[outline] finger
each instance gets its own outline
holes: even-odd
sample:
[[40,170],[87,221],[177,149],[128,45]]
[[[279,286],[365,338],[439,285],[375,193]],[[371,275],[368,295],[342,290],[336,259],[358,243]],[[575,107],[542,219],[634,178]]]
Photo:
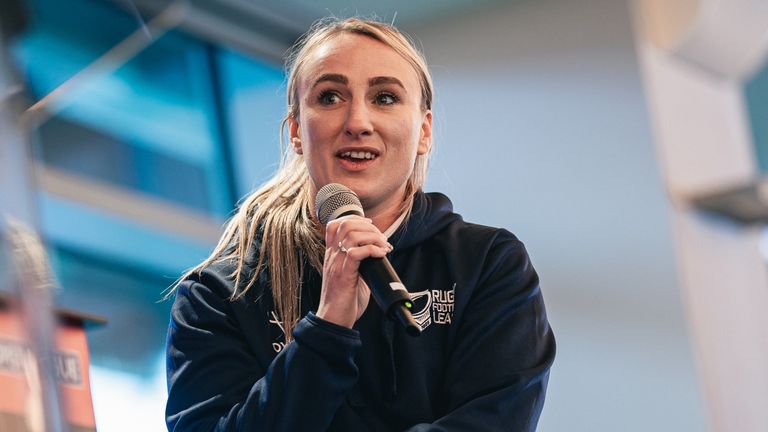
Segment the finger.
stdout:
[[340,218],[330,222],[326,227],[326,244],[331,245],[337,243],[339,239],[345,237],[349,232],[353,231],[380,232],[377,227],[373,225],[371,220],[357,216],[352,215]]
[[344,224],[352,224],[361,223],[368,224],[372,225],[372,219],[371,219],[356,215],[346,215],[333,220],[328,222],[326,226],[326,229],[332,228],[334,230],[338,229],[338,227]]
[[348,248],[345,255],[347,260],[351,260],[359,262],[367,258],[381,258],[386,256],[389,250],[376,245],[370,244],[372,245],[366,245]]
[[358,288],[360,291],[361,296],[365,297],[366,296],[370,294],[370,289],[366,282],[361,278],[359,281]]
[[361,232],[374,234],[383,236],[378,229],[370,221],[359,219],[351,219],[349,220],[342,220],[331,229],[335,228],[335,232],[332,231],[333,237],[331,241],[335,242],[348,237],[351,232]]
[[354,231],[347,233],[345,237],[339,237],[337,243],[341,249],[342,245],[345,248],[355,247],[373,244],[391,251],[392,245],[387,240],[386,236],[380,233],[365,231]]
[[351,241],[353,246],[359,243],[379,242],[382,246],[387,245],[387,238],[377,227],[367,220],[356,219],[358,220],[351,220],[341,221],[338,225],[333,241],[337,242],[341,240],[347,240]]

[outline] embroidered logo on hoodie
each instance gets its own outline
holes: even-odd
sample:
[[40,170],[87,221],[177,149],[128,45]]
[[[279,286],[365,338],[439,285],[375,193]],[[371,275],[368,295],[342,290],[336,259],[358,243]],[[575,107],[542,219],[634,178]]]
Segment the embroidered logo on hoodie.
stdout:
[[269,312],[269,323],[278,327],[280,331],[280,335],[276,341],[272,342],[272,348],[276,353],[280,353],[285,347],[285,330],[283,325],[283,321],[279,319],[275,311],[271,310]]
[[413,310],[413,316],[415,320],[420,326],[423,331],[432,324],[447,325],[452,322],[454,306],[454,296],[456,284],[455,282],[450,290],[439,290],[439,289],[410,293],[411,299],[414,305]]

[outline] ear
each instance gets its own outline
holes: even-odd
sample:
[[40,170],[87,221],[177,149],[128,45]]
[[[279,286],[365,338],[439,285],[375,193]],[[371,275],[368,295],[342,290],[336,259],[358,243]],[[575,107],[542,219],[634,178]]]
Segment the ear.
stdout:
[[299,124],[297,120],[293,117],[289,117],[288,121],[288,125],[289,137],[290,143],[294,150],[298,154],[304,154],[301,146],[301,140],[299,134]]
[[432,141],[432,115],[431,110],[427,110],[423,117],[418,147],[417,150],[417,155],[423,155],[428,153],[431,147]]

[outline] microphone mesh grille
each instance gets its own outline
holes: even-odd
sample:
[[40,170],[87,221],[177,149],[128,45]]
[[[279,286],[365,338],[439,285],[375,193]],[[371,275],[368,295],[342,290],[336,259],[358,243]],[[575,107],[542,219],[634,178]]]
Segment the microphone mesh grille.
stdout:
[[335,183],[331,183],[322,187],[317,193],[316,198],[317,215],[318,219],[324,226],[331,220],[339,215],[333,216],[337,211],[343,207],[355,207],[355,211],[359,209],[358,215],[363,215],[363,209],[358,197],[352,190],[343,185]]

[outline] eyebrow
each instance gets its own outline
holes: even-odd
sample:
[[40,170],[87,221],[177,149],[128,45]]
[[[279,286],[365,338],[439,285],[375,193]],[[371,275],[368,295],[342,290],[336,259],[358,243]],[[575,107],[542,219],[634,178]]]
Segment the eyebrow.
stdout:
[[342,84],[348,84],[348,80],[346,76],[339,74],[335,74],[330,73],[321,75],[313,84],[312,87],[313,88],[323,82],[334,82]]
[[[349,81],[347,77],[341,74],[329,73],[322,75],[316,79],[312,86],[312,89],[323,82],[333,82],[347,85]],[[368,84],[371,86],[386,84],[393,84],[405,89],[405,87],[399,79],[389,76],[380,76],[369,79]]]
[[405,90],[405,86],[403,85],[401,81],[394,77],[386,76],[381,76],[377,77],[369,79],[369,86],[374,86],[384,84],[392,84],[397,85]]

